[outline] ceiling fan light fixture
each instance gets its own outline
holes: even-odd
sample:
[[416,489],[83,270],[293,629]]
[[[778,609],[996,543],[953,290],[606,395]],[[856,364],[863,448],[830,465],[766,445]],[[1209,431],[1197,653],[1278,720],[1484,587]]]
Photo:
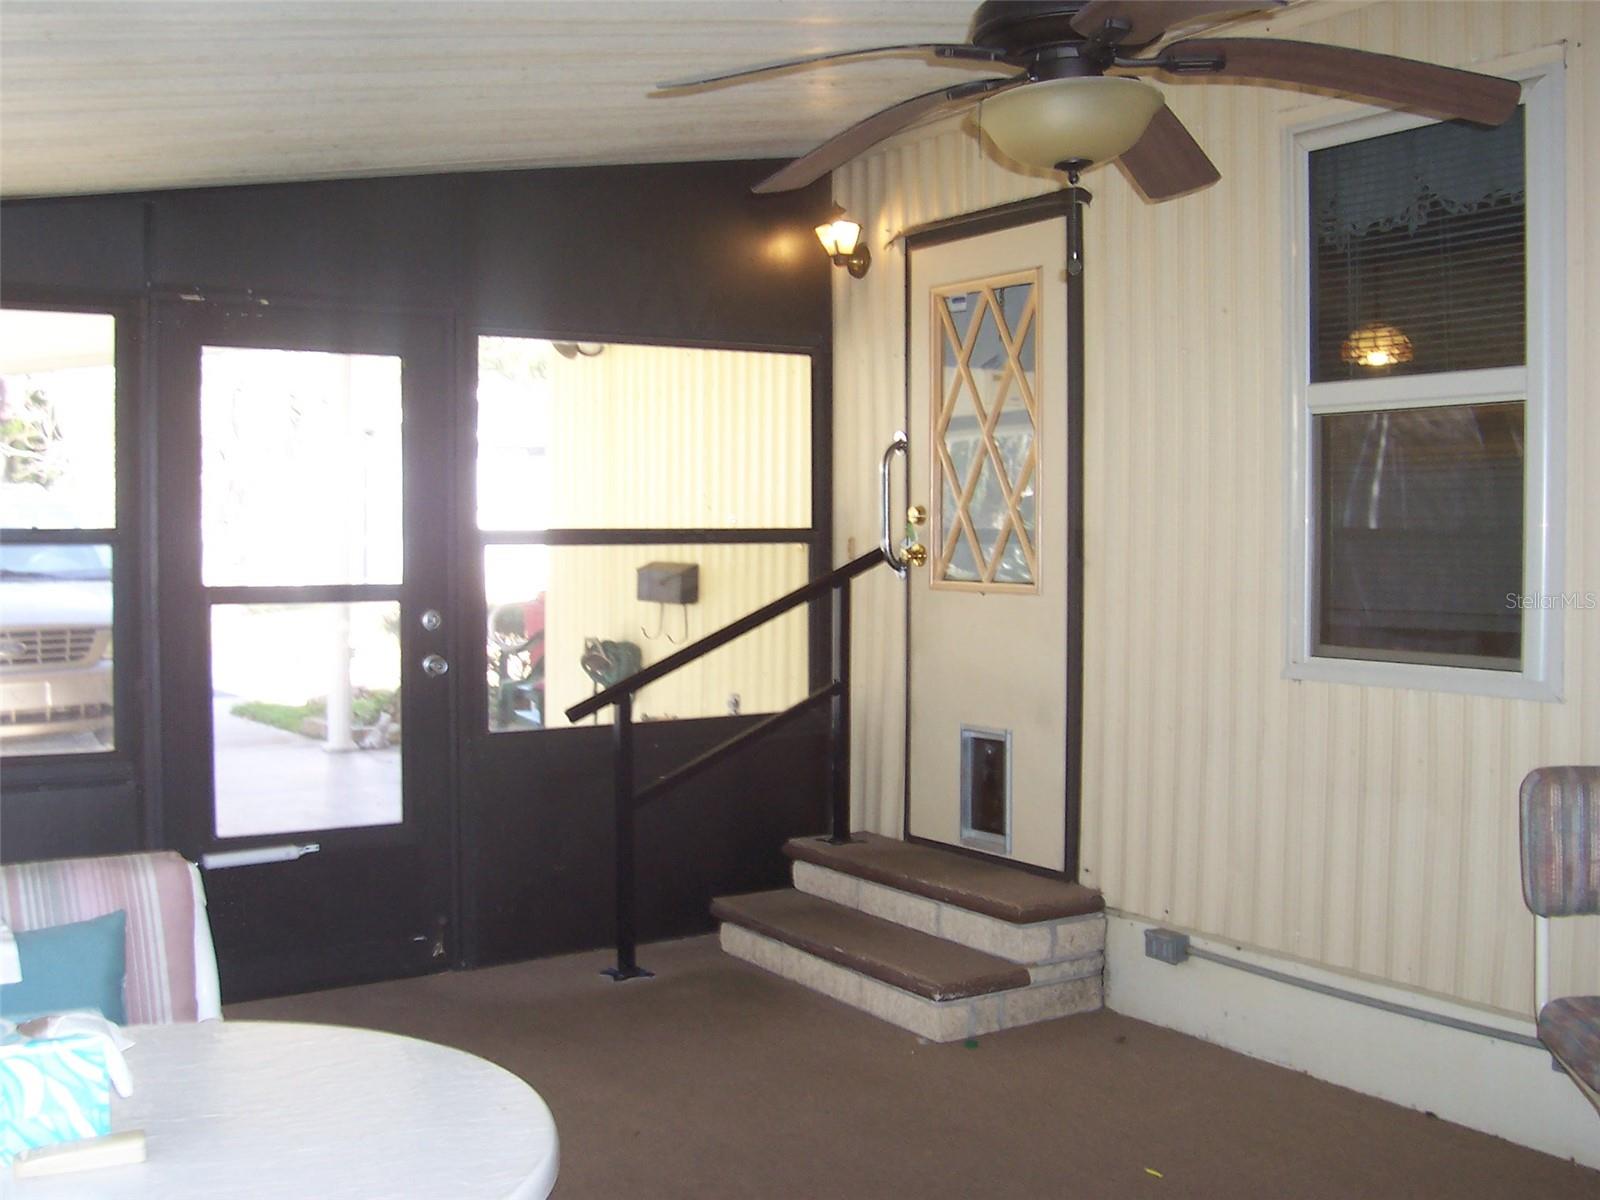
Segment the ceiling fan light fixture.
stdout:
[[1165,101],[1159,90],[1136,79],[1105,76],[1079,76],[1034,82],[1002,93],[982,103],[981,128],[1003,154],[1015,162],[1047,171],[1067,162],[1103,162],[1117,158],[1137,143]]

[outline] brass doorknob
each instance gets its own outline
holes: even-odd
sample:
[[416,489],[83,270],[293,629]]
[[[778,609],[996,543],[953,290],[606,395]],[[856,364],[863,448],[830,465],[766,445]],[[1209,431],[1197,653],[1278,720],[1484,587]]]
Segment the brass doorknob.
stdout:
[[913,566],[920,567],[926,565],[928,558],[927,547],[919,543],[910,543],[903,548],[902,556],[907,563]]
[[920,526],[926,523],[928,516],[927,508],[920,504],[912,504],[907,511],[907,521],[914,526]]

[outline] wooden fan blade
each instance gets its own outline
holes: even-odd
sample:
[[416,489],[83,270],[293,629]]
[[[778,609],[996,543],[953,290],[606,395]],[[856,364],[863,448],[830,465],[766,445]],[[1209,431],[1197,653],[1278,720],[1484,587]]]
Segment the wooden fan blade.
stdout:
[[[1153,63],[1219,58],[1223,66],[1214,74],[1265,84],[1299,85],[1336,92],[1348,97],[1445,119],[1464,119],[1487,125],[1500,125],[1515,112],[1521,93],[1517,81],[1393,56],[1327,45],[1274,39],[1187,39],[1168,45]],[[1188,72],[1163,65],[1163,71],[1181,75]]]
[[1071,21],[1071,28],[1088,38],[1102,31],[1107,20],[1123,20],[1131,24],[1131,31],[1116,42],[1119,49],[1134,49],[1155,42],[1170,28],[1226,13],[1245,13],[1281,7],[1288,0],[1090,0]]
[[883,140],[926,117],[951,113],[987,97],[1027,82],[1027,76],[1021,74],[1004,78],[973,81],[923,94],[880,111],[853,125],[760,182],[751,190],[763,194],[792,190],[804,187]]
[[1175,114],[1164,105],[1157,113],[1141,139],[1120,157],[1120,161],[1132,180],[1148,201],[1155,202],[1169,200],[1206,187],[1220,179],[1218,170]]
[[658,83],[652,94],[657,95],[737,84],[761,77],[783,73],[812,65],[826,63],[833,64],[875,57],[906,56],[992,63],[1004,59],[1003,51],[963,44],[922,43],[873,47],[839,52],[829,52],[766,63],[713,75]]

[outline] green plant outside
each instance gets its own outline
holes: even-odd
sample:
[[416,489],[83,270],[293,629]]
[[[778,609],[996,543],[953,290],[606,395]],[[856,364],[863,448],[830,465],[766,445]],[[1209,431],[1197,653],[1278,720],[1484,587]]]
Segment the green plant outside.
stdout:
[[[304,734],[304,723],[307,718],[326,716],[326,697],[312,699],[301,705],[295,705],[258,701],[241,701],[230,708],[232,715],[298,734]],[[398,691],[394,689],[357,689],[352,699],[352,719],[357,726],[369,726],[376,723],[380,715],[386,713],[398,720]]]

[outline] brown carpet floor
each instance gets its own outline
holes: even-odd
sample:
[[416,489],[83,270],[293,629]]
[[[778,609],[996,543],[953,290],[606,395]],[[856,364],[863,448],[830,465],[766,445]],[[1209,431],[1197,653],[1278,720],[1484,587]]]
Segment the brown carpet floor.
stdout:
[[597,975],[608,956],[590,954],[230,1006],[229,1018],[304,1020],[385,1029],[457,1046],[502,1064],[534,1085],[554,1111],[563,1144],[558,1198],[886,1198],[1058,1197],[1094,1200],[1205,1198],[1500,1198],[1520,1200],[1600,1197],[1600,1173],[1106,1011],[987,1036],[975,1046],[935,1045],[724,956],[710,937],[644,947],[640,958],[658,977],[619,985]]

